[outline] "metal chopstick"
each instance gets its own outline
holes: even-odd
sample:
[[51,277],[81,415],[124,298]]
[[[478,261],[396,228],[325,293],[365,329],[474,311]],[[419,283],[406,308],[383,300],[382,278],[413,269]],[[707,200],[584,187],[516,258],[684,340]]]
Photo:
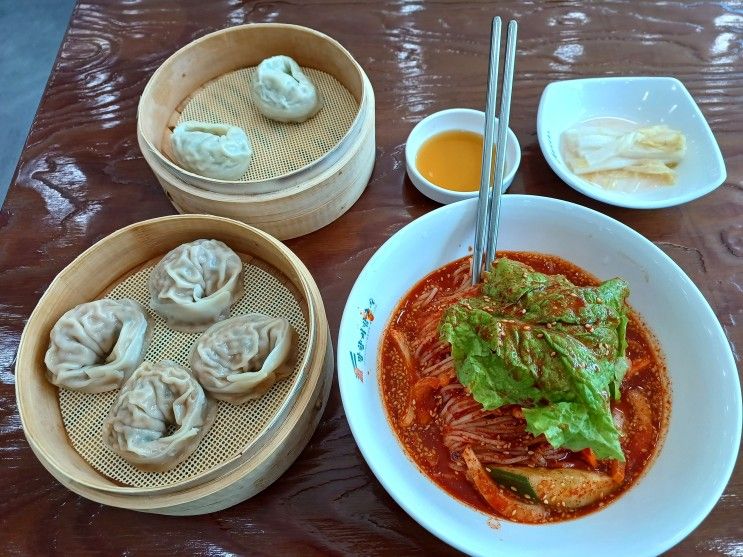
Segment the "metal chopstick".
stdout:
[[516,52],[517,30],[517,21],[511,20],[508,24],[506,54],[504,64],[504,71],[498,123],[498,131],[494,185],[492,189],[492,200],[489,205],[489,212],[486,257],[486,267],[490,267],[495,259],[500,216],[500,206],[505,168],[506,144],[507,132],[509,123],[511,99]]
[[481,175],[478,203],[473,257],[472,264],[472,285],[479,283],[482,267],[482,261],[486,235],[488,231],[488,222],[490,211],[490,189],[492,162],[492,145],[495,128],[495,116],[500,46],[501,28],[501,17],[494,17],[491,27],[491,42],[489,60],[488,83],[486,97],[485,123]]

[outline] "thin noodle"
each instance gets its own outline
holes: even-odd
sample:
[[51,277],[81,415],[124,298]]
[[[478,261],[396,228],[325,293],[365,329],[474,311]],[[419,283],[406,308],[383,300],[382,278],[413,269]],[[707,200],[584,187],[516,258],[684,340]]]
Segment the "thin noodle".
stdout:
[[433,287],[428,294],[418,298],[413,304],[413,309],[419,310],[427,305],[434,297],[438,291],[438,287]]
[[453,360],[452,356],[448,356],[447,358],[422,370],[421,373],[422,376],[436,375],[445,371],[449,368],[453,368]]

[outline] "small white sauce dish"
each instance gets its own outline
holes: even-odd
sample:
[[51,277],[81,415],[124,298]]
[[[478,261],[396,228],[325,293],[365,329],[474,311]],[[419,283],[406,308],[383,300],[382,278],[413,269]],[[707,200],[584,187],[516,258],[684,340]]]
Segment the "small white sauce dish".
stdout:
[[[456,130],[469,131],[483,135],[485,123],[485,116],[484,112],[472,109],[460,108],[452,108],[433,113],[422,120],[416,125],[408,136],[405,151],[407,173],[415,187],[422,193],[431,199],[442,204],[447,204],[478,196],[479,191],[467,192],[454,191],[437,186],[425,178],[417,169],[416,161],[419,150],[426,141],[439,133]],[[521,152],[519,143],[513,131],[509,128],[507,133],[504,181],[502,190],[506,191],[513,181],[521,160]]]
[[[688,202],[709,193],[721,185],[726,180],[726,170],[720,149],[705,118],[689,92],[679,80],[671,77],[612,77],[569,80],[550,83],[543,92],[538,109],[537,126],[539,144],[544,156],[554,172],[568,185],[587,196],[606,203],[627,208],[649,209],[673,206]],[[581,178],[572,172],[563,159],[561,148],[561,137],[563,132],[587,120],[601,117],[612,117],[630,120],[642,125],[664,124],[680,131],[686,136],[687,147],[685,156],[676,169],[676,184],[633,192],[611,191]]]

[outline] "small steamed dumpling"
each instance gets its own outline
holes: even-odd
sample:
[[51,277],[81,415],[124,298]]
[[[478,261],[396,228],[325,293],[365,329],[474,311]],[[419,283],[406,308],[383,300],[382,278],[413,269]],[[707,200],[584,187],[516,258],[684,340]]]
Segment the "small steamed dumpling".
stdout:
[[315,86],[291,57],[280,55],[263,60],[259,65],[252,82],[253,99],[259,111],[268,118],[280,122],[303,122],[316,114],[322,108],[322,100]]
[[[125,460],[145,471],[158,472],[173,468],[193,453],[200,441],[212,425],[216,416],[217,404],[207,398],[202,388],[189,372],[172,361],[165,360],[156,365],[146,361],[139,366],[123,386],[104,424],[103,431],[104,443]],[[168,427],[174,428],[173,432],[167,436]]]
[[253,152],[252,144],[244,130],[238,127],[221,124],[205,123],[194,121],[186,121],[177,125],[171,137],[171,141],[173,152],[178,163],[187,170],[205,177],[223,180],[239,180],[247,170],[251,163]]
[[102,299],[78,305],[65,313],[54,326],[50,334],[50,343],[44,359],[47,369],[47,377],[51,383],[60,387],[91,393],[98,393],[118,388],[143,360],[151,335],[150,321],[140,303],[130,299],[115,300]]
[[185,332],[201,332],[214,323],[226,318],[229,314],[230,306],[243,295],[242,263],[238,255],[221,241],[201,239],[180,246],[167,253],[151,272],[148,282],[150,297],[150,308],[164,318],[170,328]]
[[240,404],[263,395],[278,381],[291,373],[291,368],[286,362],[291,350],[292,340],[292,330],[288,321],[283,318],[273,318],[256,312],[231,318],[212,326],[199,338],[192,351],[191,358],[191,367],[202,386],[214,397],[234,404]]

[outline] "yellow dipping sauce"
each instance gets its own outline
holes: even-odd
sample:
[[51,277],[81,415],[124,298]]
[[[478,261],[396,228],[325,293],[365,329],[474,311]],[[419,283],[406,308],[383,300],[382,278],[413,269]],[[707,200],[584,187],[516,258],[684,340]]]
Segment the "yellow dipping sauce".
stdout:
[[430,138],[422,144],[416,158],[416,168],[427,180],[442,188],[454,191],[465,192],[478,191],[480,186],[483,144],[483,137],[480,133],[460,130],[452,130],[439,133]]

